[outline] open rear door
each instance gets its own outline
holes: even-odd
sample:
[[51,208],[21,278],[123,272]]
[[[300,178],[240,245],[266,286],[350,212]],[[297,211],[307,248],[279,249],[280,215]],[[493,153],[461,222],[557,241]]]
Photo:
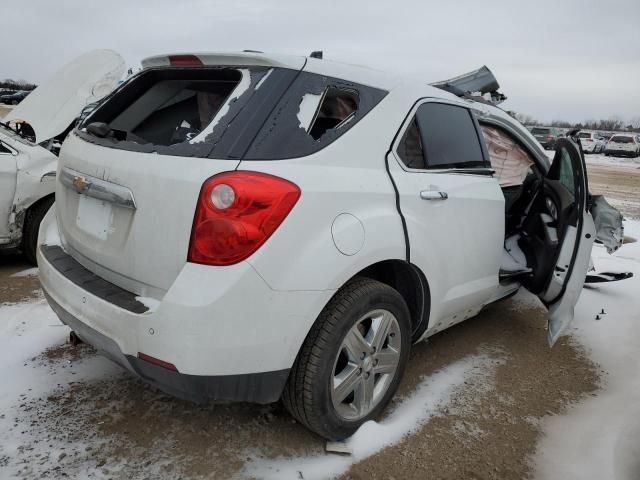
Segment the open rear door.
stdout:
[[[583,154],[578,144],[567,138],[557,140],[555,158],[542,186],[542,197],[537,199],[537,206],[531,207],[538,209],[535,233],[540,239],[536,248],[541,251],[537,254],[538,287],[536,292],[549,311],[548,326],[548,344],[553,345],[573,319],[575,306],[581,292],[589,266],[592,247],[596,231],[590,211],[586,167]],[[534,233],[531,224],[528,229],[530,234]]]

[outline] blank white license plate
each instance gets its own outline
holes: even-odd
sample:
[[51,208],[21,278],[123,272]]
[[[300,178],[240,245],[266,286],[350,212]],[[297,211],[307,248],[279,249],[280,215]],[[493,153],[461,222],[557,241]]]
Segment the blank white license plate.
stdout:
[[107,202],[83,195],[79,195],[79,201],[76,222],[79,229],[97,239],[106,240],[113,227],[113,212],[111,203]]

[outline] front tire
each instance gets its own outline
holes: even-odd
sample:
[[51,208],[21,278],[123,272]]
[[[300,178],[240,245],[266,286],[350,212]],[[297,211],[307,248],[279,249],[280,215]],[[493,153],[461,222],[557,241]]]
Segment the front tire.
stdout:
[[340,440],[352,435],[363,423],[377,417],[384,409],[396,391],[406,365],[411,345],[411,326],[409,310],[403,298],[396,290],[385,284],[368,278],[356,278],[341,289],[323,310],[308,335],[299,353],[284,390],[283,403],[294,418],[311,430],[328,440]]
[[43,199],[29,208],[26,214],[24,222],[22,241],[22,251],[28,262],[33,265],[37,265],[36,254],[38,235],[40,225],[44,217],[54,202],[54,197],[50,196]]

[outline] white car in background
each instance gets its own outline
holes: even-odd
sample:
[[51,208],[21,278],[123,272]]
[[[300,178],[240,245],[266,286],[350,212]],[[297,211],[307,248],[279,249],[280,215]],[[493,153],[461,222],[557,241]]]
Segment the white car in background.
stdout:
[[[499,86],[487,69],[431,87],[421,80],[405,81],[375,70],[317,59],[254,53],[171,54],[143,60],[144,69],[126,82],[69,135],[61,151],[56,182],[56,204],[43,220],[37,254],[42,287],[53,310],[78,336],[133,373],[173,395],[194,400],[272,402],[281,398],[294,418],[324,438],[343,439],[384,409],[400,382],[412,344],[476,315],[484,306],[513,294],[522,286],[538,295],[549,312],[549,342],[554,343],[571,321],[584,282],[596,233],[583,156],[573,139],[557,138],[553,163],[525,127],[491,103]],[[621,219],[614,220],[601,239],[619,247]],[[508,171],[509,203],[498,179]]]
[[603,153],[605,149],[606,144],[606,140],[600,135],[596,132],[584,131],[580,131],[578,135],[582,148],[585,153]]
[[636,157],[640,156],[640,137],[636,134],[614,134],[609,140],[606,146],[605,153],[606,156],[625,156]]
[[60,147],[78,115],[86,105],[99,100],[114,89],[124,73],[125,65],[123,59],[115,51],[99,50],[87,53],[66,65],[45,83],[36,89],[0,121],[0,249],[21,249],[29,261],[35,264],[35,253],[38,230],[42,218],[54,201],[55,175]]

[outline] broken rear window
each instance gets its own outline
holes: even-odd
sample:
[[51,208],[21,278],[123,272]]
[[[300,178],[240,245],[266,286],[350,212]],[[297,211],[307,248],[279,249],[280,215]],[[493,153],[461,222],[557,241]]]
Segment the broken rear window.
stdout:
[[226,158],[241,158],[271,109],[284,92],[285,88],[295,77],[296,71],[281,69],[277,72],[265,67],[210,67],[204,68],[170,68],[145,70],[125,84],[85,119],[78,131],[85,140],[114,148],[136,151],[173,155]]

